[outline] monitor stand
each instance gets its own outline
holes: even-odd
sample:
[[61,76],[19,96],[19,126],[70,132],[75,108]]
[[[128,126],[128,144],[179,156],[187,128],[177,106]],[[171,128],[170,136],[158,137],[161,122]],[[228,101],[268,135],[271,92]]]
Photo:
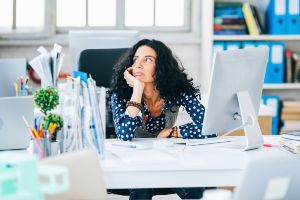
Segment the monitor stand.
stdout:
[[263,144],[263,138],[256,114],[255,113],[253,105],[249,94],[248,91],[240,91],[242,92],[237,92],[237,97],[238,99],[242,122],[243,124],[243,128],[245,133],[246,145],[243,151],[260,148]]

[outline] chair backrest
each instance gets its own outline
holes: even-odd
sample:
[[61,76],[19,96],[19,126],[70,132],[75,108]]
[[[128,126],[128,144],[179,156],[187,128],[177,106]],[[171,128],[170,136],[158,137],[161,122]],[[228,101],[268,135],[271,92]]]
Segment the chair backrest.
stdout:
[[244,200],[248,200],[259,199],[263,200],[268,199],[268,200],[272,199],[276,200],[283,199],[300,199],[300,192],[299,188],[300,182],[300,175],[299,171],[300,167],[300,157],[296,155],[287,155],[283,157],[267,157],[262,159],[252,160],[248,163],[243,175],[240,185],[237,188],[234,194],[234,199],[237,200],[243,199]]
[[56,195],[47,195],[46,199],[60,200],[69,199],[106,199],[106,194],[107,194],[101,170],[100,162],[97,155],[94,151],[90,150],[81,150],[81,151],[66,153],[58,156],[46,158],[40,161],[43,164],[47,164],[62,165],[67,167],[69,171],[70,183],[70,189],[68,192]]
[[112,75],[112,71],[113,67],[117,62],[122,55],[129,49],[127,48],[118,48],[114,49],[87,49],[81,52],[79,59],[79,70],[87,73],[91,75],[96,82],[97,86],[101,86],[104,87],[109,88],[111,81]]

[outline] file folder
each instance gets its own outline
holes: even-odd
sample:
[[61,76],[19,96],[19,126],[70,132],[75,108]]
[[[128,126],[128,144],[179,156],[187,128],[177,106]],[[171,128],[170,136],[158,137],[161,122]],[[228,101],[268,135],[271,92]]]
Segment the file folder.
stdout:
[[284,47],[284,43],[280,42],[259,42],[258,41],[257,46],[261,46],[268,45],[270,49],[269,59],[267,65],[266,73],[264,82],[267,83],[275,83],[279,84],[284,82]]
[[284,83],[284,62],[285,64],[284,57],[284,44],[280,42],[273,42],[271,43],[270,44],[270,55],[269,64],[267,68],[265,80],[265,83]]
[[239,43],[241,42],[227,42],[225,46],[226,46],[226,50],[233,50],[240,49],[241,44]]
[[287,8],[288,6],[287,15],[287,33],[290,34],[299,34],[300,32],[300,0],[287,0]]
[[254,42],[248,41],[244,41],[242,44],[242,48],[255,48],[256,47],[256,43]]
[[272,108],[273,109],[272,120],[272,135],[278,135],[279,131],[279,124],[280,120],[279,116],[280,106],[280,98],[277,96],[263,96],[262,99],[262,103]]
[[285,0],[270,0],[267,10],[266,15],[266,23],[269,35],[270,34],[287,34],[287,1]]

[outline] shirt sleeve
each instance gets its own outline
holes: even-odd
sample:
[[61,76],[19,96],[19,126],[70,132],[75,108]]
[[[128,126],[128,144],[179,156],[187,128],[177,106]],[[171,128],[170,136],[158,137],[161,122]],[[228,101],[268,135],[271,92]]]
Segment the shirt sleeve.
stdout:
[[118,98],[117,94],[113,93],[111,99],[111,103],[112,109],[113,119],[115,130],[116,133],[118,138],[125,141],[127,140],[131,140],[134,136],[135,131],[137,127],[142,127],[142,122],[141,111],[138,116],[133,117],[132,118],[128,112],[126,112],[126,101],[127,100]]
[[179,101],[180,105],[184,106],[187,112],[193,121],[193,123],[189,123],[184,125],[179,126],[179,131],[183,138],[204,138],[206,137],[202,135],[202,130],[204,115],[205,109],[203,105],[202,105],[194,94],[189,94],[181,93],[179,97]]

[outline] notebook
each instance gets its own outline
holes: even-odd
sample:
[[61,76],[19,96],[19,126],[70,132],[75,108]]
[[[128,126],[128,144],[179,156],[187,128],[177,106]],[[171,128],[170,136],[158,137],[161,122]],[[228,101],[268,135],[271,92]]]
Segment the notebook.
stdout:
[[19,97],[0,97],[0,150],[24,149],[28,148],[31,137],[25,124],[22,119],[23,114],[31,126],[33,126],[34,114],[34,102],[32,96],[21,96]]

